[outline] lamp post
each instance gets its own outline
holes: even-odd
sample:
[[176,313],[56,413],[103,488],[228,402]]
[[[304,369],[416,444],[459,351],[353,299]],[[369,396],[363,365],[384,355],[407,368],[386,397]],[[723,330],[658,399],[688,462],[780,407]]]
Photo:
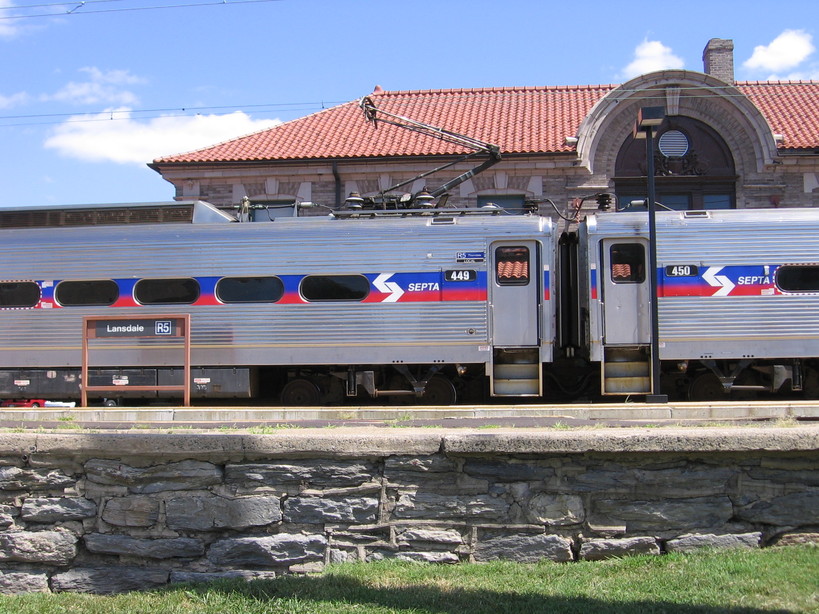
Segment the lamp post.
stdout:
[[660,393],[660,379],[661,372],[659,352],[659,324],[658,301],[657,258],[657,244],[655,214],[655,202],[654,131],[663,121],[665,115],[664,106],[641,107],[634,128],[634,138],[646,138],[648,216],[649,228],[649,258],[648,262],[650,299],[651,303],[650,315],[651,319],[651,394],[646,396],[646,403],[667,403],[667,396]]

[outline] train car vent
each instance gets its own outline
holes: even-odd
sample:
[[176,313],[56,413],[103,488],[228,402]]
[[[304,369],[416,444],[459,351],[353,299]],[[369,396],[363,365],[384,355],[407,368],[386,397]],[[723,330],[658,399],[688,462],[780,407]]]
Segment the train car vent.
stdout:
[[177,207],[164,208],[163,211],[162,222],[181,222],[188,223],[192,222],[193,216],[193,206],[179,206]]
[[95,220],[94,210],[74,210],[72,211],[68,211],[64,214],[63,221],[63,225],[68,226],[80,226],[93,225]]
[[124,224],[128,222],[128,211],[124,209],[105,209],[97,212],[96,219],[97,224],[103,225]]
[[456,218],[449,216],[439,216],[431,219],[429,223],[431,225],[452,225],[456,223]]
[[23,211],[0,211],[0,228],[32,228],[57,227],[98,226],[156,223],[192,223],[194,208],[192,204],[172,204],[152,207],[138,206],[119,206],[33,210]]
[[160,222],[162,218],[162,214],[160,208],[146,208],[133,211],[131,214],[131,221],[134,223],[147,223]]
[[690,211],[683,211],[683,218],[710,218],[711,216],[710,211],[701,210],[694,210]]

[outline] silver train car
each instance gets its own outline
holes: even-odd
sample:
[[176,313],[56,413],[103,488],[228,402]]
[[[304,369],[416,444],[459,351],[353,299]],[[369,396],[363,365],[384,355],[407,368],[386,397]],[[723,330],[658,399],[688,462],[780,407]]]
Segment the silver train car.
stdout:
[[[144,389],[183,383],[178,339],[129,332],[174,313],[190,317],[191,394],[194,399],[233,399],[298,406],[367,401],[436,404],[501,400],[563,401],[651,394],[651,303],[647,214],[642,212],[600,212],[561,232],[551,218],[482,210],[348,211],[326,216],[279,218],[270,223],[243,223],[201,201],[0,212],[0,399],[80,399],[83,360],[88,368],[88,387],[107,386],[116,390],[93,399],[113,405],[181,395]],[[660,212],[656,213],[660,380],[670,398],[704,400],[777,393],[813,397],[819,395],[819,258],[819,211],[808,209]],[[83,357],[86,317],[106,328]]]
[[[136,324],[168,314],[190,314],[192,398],[257,398],[292,405],[340,403],[349,398],[421,399],[422,403],[455,403],[460,394],[484,395],[474,389],[488,383],[490,396],[541,396],[541,364],[553,362],[555,315],[552,302],[557,238],[555,225],[547,218],[445,210],[405,216],[345,215],[278,219],[271,223],[238,223],[204,202],[164,204],[165,223],[125,223],[93,210],[71,210],[56,222],[60,227],[37,227],[44,215],[15,224],[7,219],[0,244],[0,398],[78,398],[85,317],[132,316]],[[113,401],[147,396],[129,387],[178,384],[181,377],[179,345],[164,337],[129,337],[129,321],[117,320],[104,338],[95,339],[88,355],[89,386],[118,385]],[[136,222],[149,218],[150,206],[125,207]]]
[[[783,209],[779,210],[665,211],[656,213],[659,350],[664,391],[677,398],[704,400],[725,398],[728,394],[745,399],[764,392],[794,392],[813,398],[819,395],[819,241],[819,211],[812,209]],[[650,391],[651,298],[648,275],[648,221],[646,212],[617,212],[588,216],[578,229],[576,271],[581,289],[578,304],[582,314],[574,342],[586,351],[589,362],[600,365],[602,394],[642,394]]]

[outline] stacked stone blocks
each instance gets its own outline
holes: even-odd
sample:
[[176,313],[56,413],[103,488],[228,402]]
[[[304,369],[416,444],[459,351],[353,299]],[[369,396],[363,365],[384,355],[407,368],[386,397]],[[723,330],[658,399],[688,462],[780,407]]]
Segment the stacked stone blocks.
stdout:
[[361,456],[311,453],[311,457],[223,459],[203,451],[200,458],[173,460],[157,454],[133,459],[20,456],[6,453],[0,463],[0,592],[73,591],[107,593],[150,588],[171,583],[229,577],[257,578],[318,571],[329,563],[394,559],[438,563],[481,562],[502,559],[522,562],[592,560],[637,553],[658,554],[706,547],[760,547],[795,534],[815,539],[819,520],[819,452],[681,453],[650,454],[599,452],[517,454],[448,452],[442,449],[436,452]]

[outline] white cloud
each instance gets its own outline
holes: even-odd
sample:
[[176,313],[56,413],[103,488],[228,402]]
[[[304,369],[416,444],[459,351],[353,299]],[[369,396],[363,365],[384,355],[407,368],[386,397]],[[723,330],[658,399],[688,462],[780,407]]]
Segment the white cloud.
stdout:
[[223,115],[165,116],[144,120],[134,119],[130,109],[122,108],[99,114],[76,116],[58,126],[46,141],[45,146],[69,157],[88,161],[143,165],[159,157],[181,153],[208,146],[280,124],[280,120],[255,120],[243,112],[239,111]]
[[21,105],[25,103],[29,100],[29,96],[24,92],[20,92],[7,96],[0,94],[0,109],[6,109]]
[[815,51],[811,35],[803,30],[785,30],[768,45],[756,46],[751,57],[742,64],[745,68],[775,71],[788,70],[796,67]]
[[684,67],[684,61],[679,57],[673,54],[672,49],[664,45],[659,41],[651,41],[645,40],[635,48],[634,56],[634,60],[623,69],[621,77],[625,79],[629,79],[645,73],[668,69],[680,69]]
[[802,81],[819,80],[819,67],[814,66],[814,67],[782,75],[778,74],[772,74],[767,77],[766,80],[771,81]]
[[[11,37],[18,33],[18,29],[15,20],[11,19],[0,20],[0,37]],[[10,0],[0,0],[0,16],[6,17],[10,17],[14,14],[9,10],[15,7],[14,3]]]
[[132,105],[138,102],[137,96],[124,87],[144,83],[144,79],[131,74],[125,70],[114,70],[104,71],[94,67],[86,67],[79,70],[88,75],[88,79],[80,82],[70,82],[54,94],[43,96],[43,100],[47,100],[78,104]]

